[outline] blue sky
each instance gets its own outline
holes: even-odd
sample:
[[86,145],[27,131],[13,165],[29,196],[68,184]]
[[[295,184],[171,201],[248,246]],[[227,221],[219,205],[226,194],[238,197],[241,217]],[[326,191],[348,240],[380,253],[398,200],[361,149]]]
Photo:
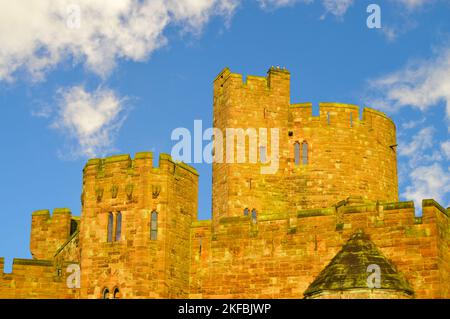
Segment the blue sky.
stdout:
[[[178,127],[193,128],[194,120],[201,119],[205,128],[212,123],[212,80],[225,67],[242,74],[264,75],[271,65],[284,66],[292,72],[292,103],[333,101],[366,105],[383,110],[395,120],[398,129],[400,194],[402,200],[414,200],[417,204],[424,198],[434,198],[446,207],[450,205],[450,7],[449,1],[397,0],[376,1],[328,0],[302,1],[280,0],[250,1],[239,0],[119,1],[114,5],[105,0],[62,1],[57,7],[49,0],[0,1],[0,134],[2,178],[0,197],[2,204],[0,230],[0,254],[10,263],[13,257],[28,258],[31,211],[66,206],[79,216],[82,168],[89,157],[148,150],[169,153],[174,143],[170,138],[172,130]],[[211,167],[206,164],[194,164],[200,173],[199,219],[209,219],[211,208]],[[368,29],[366,8],[372,2],[381,6],[382,29]],[[78,24],[77,8],[82,10]],[[67,9],[72,3],[78,7]]]

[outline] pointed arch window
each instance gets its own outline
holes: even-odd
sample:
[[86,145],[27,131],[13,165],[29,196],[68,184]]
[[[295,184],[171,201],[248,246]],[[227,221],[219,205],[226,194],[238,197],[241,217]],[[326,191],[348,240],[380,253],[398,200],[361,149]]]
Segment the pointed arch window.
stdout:
[[102,297],[104,299],[109,299],[109,290],[110,289],[106,288],[103,290]]
[[119,211],[116,215],[116,228],[115,237],[115,241],[119,241],[121,237],[122,225],[122,213],[120,212]]
[[296,166],[300,164],[300,144],[299,142],[295,142],[294,145],[294,161]]
[[150,236],[151,240],[157,240],[157,233],[158,225],[157,227],[158,219],[158,214],[156,211],[152,211],[151,216],[151,227],[150,232],[151,232]]
[[114,217],[112,212],[111,211],[108,215],[108,219],[107,234],[107,242],[112,242],[113,238],[113,229]]
[[116,299],[120,299],[120,292],[118,288],[115,288],[113,292],[113,298]]
[[309,155],[308,144],[305,140],[302,144],[302,163],[303,165],[307,165],[309,160]]
[[256,223],[257,221],[257,213],[256,209],[253,209],[251,213],[251,218],[253,223]]

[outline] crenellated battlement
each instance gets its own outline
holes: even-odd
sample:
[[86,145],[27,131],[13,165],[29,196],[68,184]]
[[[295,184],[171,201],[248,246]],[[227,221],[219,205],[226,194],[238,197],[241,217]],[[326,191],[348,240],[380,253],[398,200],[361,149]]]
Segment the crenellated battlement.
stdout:
[[450,206],[449,208],[445,208],[433,199],[424,199],[422,202],[422,214],[421,218],[426,217],[429,213],[430,215],[430,210],[439,212],[446,219],[450,221]]
[[39,210],[32,212],[32,218],[36,220],[38,219],[50,223],[61,218],[65,218],[67,217],[72,218],[72,213],[70,209],[68,208],[54,208],[53,212],[51,215],[49,209]]
[[[404,225],[419,225],[424,223],[423,219],[427,220],[426,224],[437,226],[443,222],[450,223],[450,208],[446,209],[433,199],[425,199],[422,203],[422,216],[417,216],[418,211],[416,209],[413,201],[397,202],[369,201],[365,201],[361,199],[359,203],[350,197],[330,207],[318,209],[305,209],[290,213],[287,212],[268,215],[259,216],[256,222],[252,221],[251,216],[242,216],[224,217],[219,222],[219,226],[213,230],[211,220],[203,220],[192,223],[191,228],[194,233],[206,230],[213,232],[217,235],[228,233],[233,235],[250,236],[258,229],[264,229],[274,222],[281,222],[288,226],[281,231],[287,235],[291,235],[298,232],[295,229],[309,223],[317,218],[327,218],[336,226],[333,230],[338,231],[343,230],[345,225],[346,220],[358,219],[357,215],[366,215],[367,221],[371,227],[380,227],[380,221],[388,219],[392,222],[386,215],[395,217],[396,222]],[[435,216],[440,216],[444,220],[436,219]],[[365,220],[358,220],[361,222]]]
[[148,200],[160,198],[160,194],[165,194],[163,197],[167,196],[168,189],[183,181],[189,184],[189,189],[197,185],[198,177],[198,173],[193,167],[181,162],[174,161],[170,155],[162,153],[159,155],[158,166],[153,166],[153,153],[149,152],[139,152],[132,159],[129,154],[116,155],[104,158],[98,158],[89,160],[84,168],[82,200],[83,206],[89,201],[89,205],[95,207],[99,205],[105,209],[113,205],[130,205],[138,202],[142,205],[147,206],[151,204]]
[[97,178],[108,177],[122,173],[129,175],[133,175],[143,170],[158,174],[164,174],[177,168],[198,176],[198,172],[192,167],[182,162],[174,161],[170,155],[162,153],[159,156],[158,166],[154,167],[153,164],[153,152],[140,152],[135,154],[134,160],[131,158],[129,154],[116,155],[104,158],[100,158],[90,159],[85,166],[83,170],[85,175],[96,174]]
[[266,76],[261,76],[249,75],[245,77],[241,74],[231,72],[229,68],[226,68],[221,71],[214,81],[214,91],[216,96],[222,93],[230,94],[234,91],[241,89],[244,89],[249,92],[259,92],[257,93],[276,91],[279,93],[283,92],[284,95],[289,93],[290,81],[290,73],[287,69],[280,67],[271,67],[268,71]]
[[49,210],[37,210],[32,213],[32,220],[30,244],[30,251],[34,259],[49,259],[53,258],[55,252],[72,234],[78,230],[79,226],[79,219],[73,215],[69,208],[55,208],[52,215]]
[[[50,260],[42,260],[30,259],[14,258],[12,264],[11,272],[7,274],[10,275],[15,275],[19,272],[23,272],[24,269],[28,266],[49,267],[54,268],[55,266],[54,262]],[[2,256],[0,259],[0,274],[5,274],[4,269],[4,259]]]
[[296,124],[307,125],[313,123],[319,123],[324,126],[335,127],[363,127],[370,130],[379,129],[387,130],[391,129],[395,131],[395,123],[384,113],[369,107],[362,107],[362,118],[360,115],[361,106],[351,104],[332,102],[323,102],[319,103],[319,115],[313,115],[313,103],[309,102],[304,103],[291,104],[289,107],[290,114],[289,119],[289,123],[294,125]]
[[51,260],[41,260],[14,258],[13,260],[11,272],[5,274],[3,266],[4,260],[0,257],[0,299],[7,298],[23,298],[27,299],[44,298],[49,299],[64,298],[68,299],[79,298],[79,291],[76,289],[71,289],[67,287],[67,280],[70,273],[66,271],[67,267],[74,262],[63,261],[58,264]]
[[[281,102],[290,100],[290,72],[284,68],[278,67],[271,67],[268,71],[266,76],[259,76],[249,75],[245,77],[242,74],[234,73],[228,68],[223,69],[215,79],[214,84],[215,107],[219,110],[224,106],[228,108],[233,107],[240,109],[245,108],[248,112],[252,112],[248,104],[253,104],[252,100],[257,100],[255,106],[266,118],[267,112],[275,112],[283,118],[278,107],[271,107],[270,104],[275,101]],[[319,115],[314,117],[312,102],[302,103],[288,104],[289,114],[289,123],[327,123],[327,125],[334,126],[344,125],[349,126],[363,126],[371,129],[384,128],[382,129],[391,128],[395,129],[395,124],[386,114],[368,107],[363,108],[361,118],[359,106],[351,104],[331,102],[325,102],[319,103]],[[259,100],[264,95],[267,100]],[[283,125],[288,126],[287,122]]]

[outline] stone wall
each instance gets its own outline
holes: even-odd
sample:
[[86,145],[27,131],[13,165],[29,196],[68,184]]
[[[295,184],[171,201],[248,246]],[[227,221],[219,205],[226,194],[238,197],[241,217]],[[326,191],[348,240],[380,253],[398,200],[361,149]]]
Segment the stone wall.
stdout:
[[73,299],[79,297],[79,289],[67,289],[67,279],[68,273],[65,271],[68,263],[57,265],[53,261],[41,260],[14,259],[12,273],[3,273],[4,260],[0,257],[0,299],[5,298],[37,298],[41,299],[45,298],[56,299]]
[[[303,298],[303,293],[321,271],[330,261],[354,232],[362,228],[380,250],[398,269],[409,282],[415,293],[415,298],[448,298],[448,255],[444,250],[450,239],[447,233],[438,230],[448,228],[448,210],[443,210],[433,201],[424,201],[422,218],[416,218],[413,202],[397,203],[371,203],[359,204],[343,203],[338,207],[323,209],[299,211],[295,214],[283,214],[259,218],[255,225],[249,217],[236,217],[222,218],[216,230],[212,231],[211,223],[203,222],[194,224],[192,229],[191,274],[191,298]],[[200,238],[202,243],[201,255],[199,248]]]

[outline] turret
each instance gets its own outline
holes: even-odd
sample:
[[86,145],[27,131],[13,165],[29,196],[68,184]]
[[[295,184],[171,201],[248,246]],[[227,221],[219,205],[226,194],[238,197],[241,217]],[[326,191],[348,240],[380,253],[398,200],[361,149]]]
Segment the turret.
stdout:
[[106,158],[89,160],[84,169],[83,190],[83,206],[80,241],[82,256],[82,296],[86,298],[114,297],[116,289],[124,299],[128,296],[157,297],[182,297],[187,295],[189,275],[188,270],[184,265],[189,259],[189,236],[191,223],[197,219],[198,173],[191,167],[183,163],[177,163],[168,155],[162,153],[159,157],[159,167],[153,167],[153,153],[137,153],[134,159],[127,155],[118,155]]
[[[319,104],[319,116],[313,116],[311,103],[290,104],[290,73],[282,68],[271,68],[266,77],[249,76],[244,81],[242,75],[233,73],[228,68],[222,71],[214,82],[214,127],[219,128],[225,137],[228,128],[239,128],[244,132],[267,130],[266,144],[260,134],[256,143],[257,162],[250,161],[252,135],[245,136],[245,162],[229,161],[213,164],[213,222],[215,226],[221,218],[243,216],[255,210],[257,216],[266,216],[281,213],[292,213],[304,209],[317,209],[329,207],[342,200],[351,196],[360,196],[365,200],[398,201],[398,196],[395,125],[391,119],[381,112],[367,108],[362,111],[363,117],[359,117],[359,106],[348,104],[329,102]],[[272,159],[278,154],[279,161],[272,172],[266,175],[261,168],[268,165],[263,161]],[[224,137],[224,153],[228,152],[228,140]],[[276,140],[279,149],[271,148]],[[239,152],[237,144],[234,149],[235,154]],[[278,135],[270,136],[277,130]]]
[[52,260],[58,248],[66,242],[73,233],[77,230],[78,226],[77,221],[72,216],[71,211],[67,208],[55,208],[51,217],[49,210],[39,210],[32,213],[32,219],[30,245],[30,250],[34,259]]

